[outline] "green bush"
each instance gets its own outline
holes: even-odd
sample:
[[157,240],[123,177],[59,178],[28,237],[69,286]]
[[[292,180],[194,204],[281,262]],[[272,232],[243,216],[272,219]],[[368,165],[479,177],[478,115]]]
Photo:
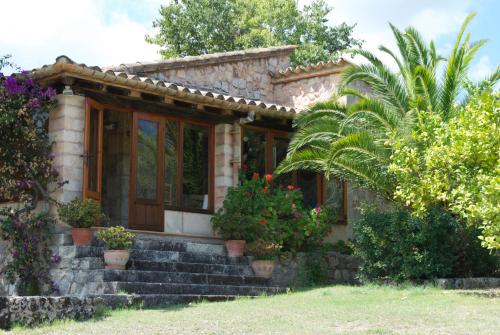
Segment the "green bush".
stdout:
[[480,242],[477,238],[478,230],[466,225],[450,214],[440,209],[430,209],[424,217],[419,218],[412,216],[407,210],[399,209],[389,213],[384,213],[371,208],[363,208],[361,219],[354,223],[354,238],[353,242],[354,254],[362,259],[363,263],[360,272],[363,279],[370,280],[387,277],[397,281],[429,279],[440,277],[448,277],[481,276],[492,275],[498,268],[498,259],[480,246]]
[[59,216],[62,221],[71,226],[77,228],[88,228],[93,226],[97,226],[107,219],[102,212],[99,202],[92,199],[87,199],[83,200],[79,198],[74,198],[71,202],[61,205],[58,210]]
[[285,187],[274,185],[271,174],[261,178],[255,173],[251,179],[245,179],[245,170],[240,175],[242,181],[241,185],[229,189],[222,208],[217,211],[212,219],[214,229],[225,239],[243,239],[250,243],[260,239],[280,245],[283,251],[297,251],[313,249],[319,245],[335,220],[335,215],[326,209],[321,208],[309,209],[304,206],[302,193],[291,185]]
[[97,234],[97,239],[103,242],[107,250],[128,250],[131,248],[133,239],[135,235],[131,233],[126,231],[123,227],[119,226],[115,226],[117,227],[112,227],[100,230]]

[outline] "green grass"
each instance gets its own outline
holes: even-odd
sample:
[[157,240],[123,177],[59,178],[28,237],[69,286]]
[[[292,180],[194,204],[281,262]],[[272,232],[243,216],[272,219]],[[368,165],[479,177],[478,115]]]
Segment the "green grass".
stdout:
[[63,321],[33,329],[17,328],[12,330],[11,334],[118,334],[123,335],[154,334],[311,334],[427,334],[495,334],[500,328],[500,299],[461,295],[457,292],[440,290],[434,288],[408,287],[400,288],[376,286],[351,287],[345,286],[334,286],[309,290],[279,296],[250,299],[239,299],[235,301],[216,303],[202,303],[152,310],[117,310],[96,319],[83,322]]

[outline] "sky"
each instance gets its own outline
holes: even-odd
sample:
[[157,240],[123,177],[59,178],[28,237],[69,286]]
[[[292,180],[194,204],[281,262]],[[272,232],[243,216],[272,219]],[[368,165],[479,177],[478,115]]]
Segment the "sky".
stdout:
[[[13,61],[23,69],[30,69],[53,63],[58,55],[65,55],[77,62],[89,65],[107,66],[138,61],[149,61],[159,59],[158,48],[145,42],[144,38],[146,34],[156,34],[152,24],[153,20],[158,17],[158,10],[161,4],[166,4],[166,0],[2,0],[0,26],[0,55],[11,54]],[[416,27],[426,39],[435,41],[439,52],[445,56],[449,53],[460,25],[466,16],[473,11],[478,14],[470,26],[472,40],[483,39],[489,40],[488,44],[480,51],[470,69],[470,77],[475,80],[482,78],[492,71],[500,62],[500,49],[498,17],[500,13],[500,0],[326,0],[333,9],[329,17],[331,24],[347,23],[356,25],[354,36],[365,41],[364,48],[376,52],[379,45],[383,44],[391,48],[395,47],[388,24],[389,21],[401,29],[410,25]],[[309,0],[299,0],[299,5],[307,4]]]

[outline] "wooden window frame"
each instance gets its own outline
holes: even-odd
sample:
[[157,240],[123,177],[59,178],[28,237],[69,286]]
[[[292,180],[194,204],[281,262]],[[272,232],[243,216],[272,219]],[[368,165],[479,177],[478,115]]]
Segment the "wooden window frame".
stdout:
[[[243,144],[244,130],[248,129],[253,131],[265,133],[266,137],[265,158],[265,174],[272,174],[273,170],[271,169],[273,158],[273,153],[272,151],[274,138],[290,138],[290,132],[255,126],[251,125],[241,125],[240,138],[240,156],[243,161]],[[348,204],[347,182],[342,182],[342,199],[341,212],[337,224],[347,224]],[[326,182],[324,176],[317,174],[317,183],[318,187],[317,192],[317,204],[323,205],[326,198]],[[298,177],[296,170],[292,175],[292,181],[293,185],[297,185]]]
[[[214,210],[214,203],[215,167],[215,128],[214,124],[197,120],[192,120],[184,118],[165,116],[165,121],[175,121],[177,124],[177,165],[176,188],[176,202],[178,205],[173,206],[164,204],[164,209],[166,210],[188,212],[194,213],[213,214]],[[208,157],[209,161],[208,168],[208,176],[209,180],[208,189],[208,209],[201,209],[186,207],[182,206],[182,196],[183,188],[182,186],[184,170],[183,172],[184,146],[184,127],[186,123],[189,124],[202,126],[208,128],[208,140],[209,144],[208,151]],[[164,132],[162,136],[166,136]]]
[[[212,122],[198,120],[185,117],[166,115],[162,113],[147,112],[145,109],[138,109],[116,106],[112,104],[100,103],[90,98],[86,98],[87,104],[91,103],[98,104],[103,111],[110,110],[119,112],[130,113],[131,130],[133,133],[133,117],[134,113],[145,113],[157,115],[164,120],[164,124],[167,121],[174,121],[178,122],[179,128],[178,130],[180,138],[177,145],[178,155],[184,154],[179,150],[183,149],[182,142],[183,144],[183,133],[180,125],[186,123],[201,125],[209,127],[209,182],[208,197],[209,195],[208,209],[200,209],[184,207],[180,205],[176,206],[163,206],[165,210],[184,212],[207,214],[214,214],[215,172],[215,124]],[[176,184],[177,187],[176,194],[178,200],[182,198],[182,173],[178,173]],[[177,164],[178,171],[182,171],[182,160],[178,160]],[[130,148],[131,155],[132,155],[134,142],[131,139]],[[132,178],[132,171],[130,171],[130,178]],[[162,136],[166,136],[163,130]],[[131,161],[136,158],[130,157]],[[168,112],[168,107],[164,109]],[[83,134],[87,134],[86,129]],[[132,164],[130,164],[130,169],[132,169]],[[102,174],[100,183],[102,183]],[[89,134],[83,136],[91,136]]]

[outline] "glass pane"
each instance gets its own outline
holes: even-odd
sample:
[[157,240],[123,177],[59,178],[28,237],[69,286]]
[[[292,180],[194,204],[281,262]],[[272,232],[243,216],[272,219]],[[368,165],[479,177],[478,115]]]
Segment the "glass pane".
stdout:
[[325,206],[329,208],[336,213],[341,217],[343,213],[342,214],[343,202],[343,183],[339,180],[334,178],[330,178],[332,179],[325,181],[325,191],[326,197],[325,202]]
[[140,199],[156,199],[157,181],[157,177],[158,131],[159,123],[145,120],[138,120],[138,126],[137,160],[137,179],[136,196]]
[[178,125],[176,121],[166,121],[165,128],[165,168],[164,191],[164,204],[168,206],[174,206],[178,205],[176,196],[177,192],[177,186],[176,182],[178,173],[177,169],[178,157],[177,147],[178,139]]
[[183,133],[183,181],[182,204],[185,208],[208,209],[209,157],[208,153],[209,149],[209,128],[204,126],[194,125],[185,123]]
[[303,171],[297,171],[297,186],[303,194],[303,199],[305,207],[313,208],[317,206],[317,192],[318,188],[317,181],[317,174],[313,172]]
[[[278,167],[281,162],[286,158],[288,148],[289,140],[288,138],[282,138],[274,137],[273,140],[273,158],[272,167],[273,171]],[[276,176],[274,182],[280,185],[286,186],[292,184],[292,173],[287,173],[287,174]]]
[[242,141],[243,151],[242,164],[246,165],[248,166],[247,173],[247,177],[250,178],[253,173],[256,172],[260,174],[261,176],[265,174],[266,148],[266,133],[264,132],[256,131],[244,128],[243,131],[243,143]]
[[99,122],[99,111],[91,107],[90,113],[89,136],[88,166],[88,183],[87,187],[89,191],[98,192],[98,150]]

